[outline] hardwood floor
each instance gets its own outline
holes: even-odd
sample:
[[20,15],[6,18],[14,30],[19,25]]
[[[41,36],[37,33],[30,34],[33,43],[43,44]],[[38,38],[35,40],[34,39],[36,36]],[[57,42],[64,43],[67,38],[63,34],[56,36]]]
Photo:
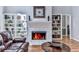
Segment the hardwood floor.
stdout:
[[[72,39],[71,40],[67,38],[64,38],[62,41],[63,43],[68,45],[71,49],[71,52],[79,52],[79,42],[76,41]],[[29,48],[29,52],[44,52],[41,47],[40,45],[30,45]]]
[[40,45],[33,45],[29,46],[29,52],[44,52],[41,47]]
[[62,40],[62,42],[69,46],[71,48],[71,52],[79,52],[79,42],[76,41],[72,39],[70,39],[66,38]]

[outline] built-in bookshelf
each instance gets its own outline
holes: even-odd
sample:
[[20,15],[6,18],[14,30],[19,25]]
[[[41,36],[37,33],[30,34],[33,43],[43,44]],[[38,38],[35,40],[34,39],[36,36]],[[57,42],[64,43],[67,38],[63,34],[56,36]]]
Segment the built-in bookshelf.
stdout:
[[26,14],[21,14],[17,13],[19,14],[6,13],[5,12],[4,17],[5,22],[3,23],[5,23],[4,27],[5,26],[4,28],[8,28],[11,32],[13,37],[16,38],[24,37],[25,36],[26,38],[27,34],[27,23]]
[[57,14],[53,15],[52,16],[52,39],[54,40],[58,40],[59,41],[63,39],[63,37],[65,37],[69,36],[70,38],[71,34],[71,20],[70,15]]
[[52,38],[56,40],[56,39],[60,39],[61,37],[61,15],[52,15]]

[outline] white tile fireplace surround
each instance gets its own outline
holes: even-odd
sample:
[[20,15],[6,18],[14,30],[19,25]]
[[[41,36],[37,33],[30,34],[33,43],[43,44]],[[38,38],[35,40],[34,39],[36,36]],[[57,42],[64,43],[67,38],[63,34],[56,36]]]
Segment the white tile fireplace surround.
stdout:
[[[51,21],[41,22],[34,22],[30,21],[29,23],[28,21],[28,36],[27,40],[30,44],[31,45],[40,45],[45,42],[52,41],[52,32]],[[32,40],[32,32],[35,31],[45,31],[46,33],[46,39],[44,40]]]

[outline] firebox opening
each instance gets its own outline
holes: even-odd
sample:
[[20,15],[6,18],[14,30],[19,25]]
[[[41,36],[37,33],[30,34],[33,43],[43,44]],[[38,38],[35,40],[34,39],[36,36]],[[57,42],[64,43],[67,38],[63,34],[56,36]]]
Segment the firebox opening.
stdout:
[[32,40],[45,40],[46,38],[46,32],[44,31],[33,31],[32,34]]

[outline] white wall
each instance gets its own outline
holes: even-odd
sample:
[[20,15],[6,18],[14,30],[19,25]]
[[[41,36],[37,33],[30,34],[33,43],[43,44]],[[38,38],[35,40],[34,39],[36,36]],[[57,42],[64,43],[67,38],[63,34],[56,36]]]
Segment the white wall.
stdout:
[[[23,13],[27,15],[27,20],[29,15],[30,17],[31,15],[31,20],[34,21],[39,21],[38,18],[34,18],[33,17],[33,6],[6,6],[4,9],[4,13]],[[46,17],[44,18],[39,18],[41,21],[47,21],[47,17],[50,16],[51,18],[52,11],[52,7],[48,6],[46,6],[46,11],[45,9],[46,15]]]
[[4,26],[4,22],[3,24],[4,21],[3,18],[3,6],[0,6],[0,31],[3,31]]
[[[4,7],[4,12],[6,12],[10,13],[8,12],[12,13],[16,13],[20,12],[21,13],[25,13],[29,15],[32,15],[33,10],[32,12],[33,7],[31,6],[8,6]],[[71,14],[72,13],[71,9],[72,11],[72,7],[70,6],[48,6],[46,7],[48,11],[47,13],[51,14],[50,10],[51,12],[50,8],[52,8],[52,13],[54,14],[58,13],[62,13],[65,14],[63,13]]]
[[53,6],[52,9],[52,13],[55,14],[70,14],[71,16],[72,12],[72,7],[70,6]]
[[72,31],[73,33],[72,34],[74,39],[78,41],[79,41],[79,6],[76,6],[72,7],[72,18],[73,21],[72,24],[73,22],[72,27],[73,30]]

